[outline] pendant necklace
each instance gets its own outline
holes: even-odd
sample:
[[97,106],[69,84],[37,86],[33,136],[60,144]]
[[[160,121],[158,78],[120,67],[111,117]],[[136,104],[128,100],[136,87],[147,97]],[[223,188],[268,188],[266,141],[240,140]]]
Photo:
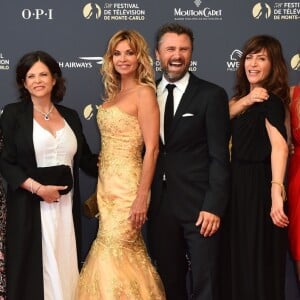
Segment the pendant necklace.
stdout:
[[54,107],[53,103],[49,111],[46,113],[38,109],[34,106],[34,109],[40,113],[44,116],[44,120],[47,121],[51,120],[50,119],[49,116],[52,112],[54,108]]

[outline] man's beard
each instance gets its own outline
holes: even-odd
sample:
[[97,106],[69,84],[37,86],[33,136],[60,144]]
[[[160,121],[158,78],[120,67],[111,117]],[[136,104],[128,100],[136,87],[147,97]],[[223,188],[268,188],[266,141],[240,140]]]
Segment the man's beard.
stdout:
[[170,72],[169,74],[168,69],[169,68],[162,68],[162,71],[164,76],[168,81],[169,82],[175,82],[179,80],[184,77],[186,73],[187,73],[189,68],[185,68],[182,72],[178,73]]

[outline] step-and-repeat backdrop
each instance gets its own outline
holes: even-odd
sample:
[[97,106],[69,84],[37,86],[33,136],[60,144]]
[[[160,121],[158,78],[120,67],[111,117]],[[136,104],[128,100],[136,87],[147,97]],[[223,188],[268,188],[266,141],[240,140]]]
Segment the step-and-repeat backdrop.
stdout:
[[[285,58],[289,69],[289,81],[291,85],[300,82],[300,26],[300,2],[288,1],[273,1],[261,2],[249,0],[228,0],[224,1],[214,0],[150,0],[121,0],[117,1],[103,0],[92,2],[79,0],[73,1],[47,0],[43,1],[33,0],[0,0],[0,108],[10,102],[18,101],[15,83],[15,66],[20,57],[27,52],[35,50],[43,50],[48,52],[58,60],[67,81],[67,93],[62,103],[77,110],[81,117],[88,141],[93,151],[98,152],[100,139],[95,119],[97,107],[101,102],[102,88],[99,71],[108,39],[119,29],[136,29],[147,39],[153,57],[155,69],[159,77],[159,66],[154,57],[154,37],[159,26],[168,22],[180,22],[192,28],[195,36],[194,52],[190,68],[200,77],[223,86],[231,97],[236,71],[244,42],[253,35],[262,34],[270,34],[279,39],[283,46]],[[84,239],[83,256],[85,256],[96,232],[97,222],[83,217],[83,234]],[[95,188],[96,180],[81,174],[81,192],[83,201]]]

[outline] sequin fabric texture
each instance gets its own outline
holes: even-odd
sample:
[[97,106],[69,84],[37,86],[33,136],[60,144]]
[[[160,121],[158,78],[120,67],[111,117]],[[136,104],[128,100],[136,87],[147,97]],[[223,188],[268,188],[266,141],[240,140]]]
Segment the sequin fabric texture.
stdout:
[[148,256],[140,230],[133,229],[128,218],[131,206],[136,196],[139,181],[141,176],[143,139],[137,118],[124,112],[115,105],[108,108],[99,107],[97,119],[101,134],[101,151],[99,159],[99,174],[97,190],[97,199],[100,213],[99,230],[82,270],[77,291],[77,299],[92,300],[100,299],[105,300],[156,300],[165,299],[164,290],[160,279]]

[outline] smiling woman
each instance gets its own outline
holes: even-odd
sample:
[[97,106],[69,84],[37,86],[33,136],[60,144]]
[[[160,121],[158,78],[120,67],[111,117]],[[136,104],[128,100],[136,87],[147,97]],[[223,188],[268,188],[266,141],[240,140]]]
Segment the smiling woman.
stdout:
[[[115,69],[115,71],[121,75],[122,76],[130,76],[135,75],[136,70],[138,66],[138,62],[136,54],[130,47],[127,41],[124,40],[119,43],[115,49],[113,55],[113,62]],[[126,90],[131,89],[133,88],[128,87],[130,88],[126,88]],[[123,91],[125,90],[121,90],[121,92]]]
[[101,224],[81,273],[76,295],[76,299],[85,300],[103,300],[116,299],[145,300],[152,299],[161,300],[165,299],[164,289],[160,279],[148,255],[141,233],[141,227],[145,223],[148,208],[150,188],[158,152],[159,120],[159,112],[155,94],[154,76],[146,42],[138,32],[131,30],[123,30],[118,32],[110,39],[104,59],[102,70],[105,93],[104,104],[99,107],[97,120],[101,136],[101,145],[97,191],[97,199]]
[[284,185],[285,173],[288,154],[287,139],[285,124],[286,113],[289,101],[289,89],[287,81],[287,68],[282,53],[280,42],[275,38],[268,36],[255,36],[246,42],[237,75],[236,92],[234,97],[230,102],[230,113],[232,120],[232,198],[229,203],[228,224],[228,231],[224,240],[228,242],[228,256],[224,255],[223,262],[229,264],[225,269],[226,275],[224,283],[225,290],[223,299],[240,300],[264,299],[269,300],[284,300],[284,288],[286,250],[286,229],[289,223],[285,210],[285,203],[286,197]]
[[[78,177],[79,167],[90,174],[97,175],[97,155],[92,154],[86,142],[79,117],[75,111],[58,104],[63,98],[65,91],[64,79],[58,64],[49,54],[41,51],[36,51],[24,55],[17,64],[16,76],[21,102],[6,105],[1,116],[1,126],[4,141],[0,167],[4,177],[8,183],[7,192],[8,203],[7,218],[7,293],[8,299],[22,299],[69,300],[73,299],[78,276],[78,267],[80,248],[80,206]],[[57,186],[50,182],[49,170],[55,170],[53,178],[58,179],[59,175],[56,170],[68,170],[63,180],[68,176],[69,187],[59,180]],[[31,174],[37,174],[44,178],[44,182]]]
[[256,87],[260,87],[262,83],[269,75],[271,67],[271,64],[270,59],[266,50],[267,49],[262,49],[257,53],[251,53],[246,56],[245,63],[246,76],[250,84],[250,89],[252,90]]

